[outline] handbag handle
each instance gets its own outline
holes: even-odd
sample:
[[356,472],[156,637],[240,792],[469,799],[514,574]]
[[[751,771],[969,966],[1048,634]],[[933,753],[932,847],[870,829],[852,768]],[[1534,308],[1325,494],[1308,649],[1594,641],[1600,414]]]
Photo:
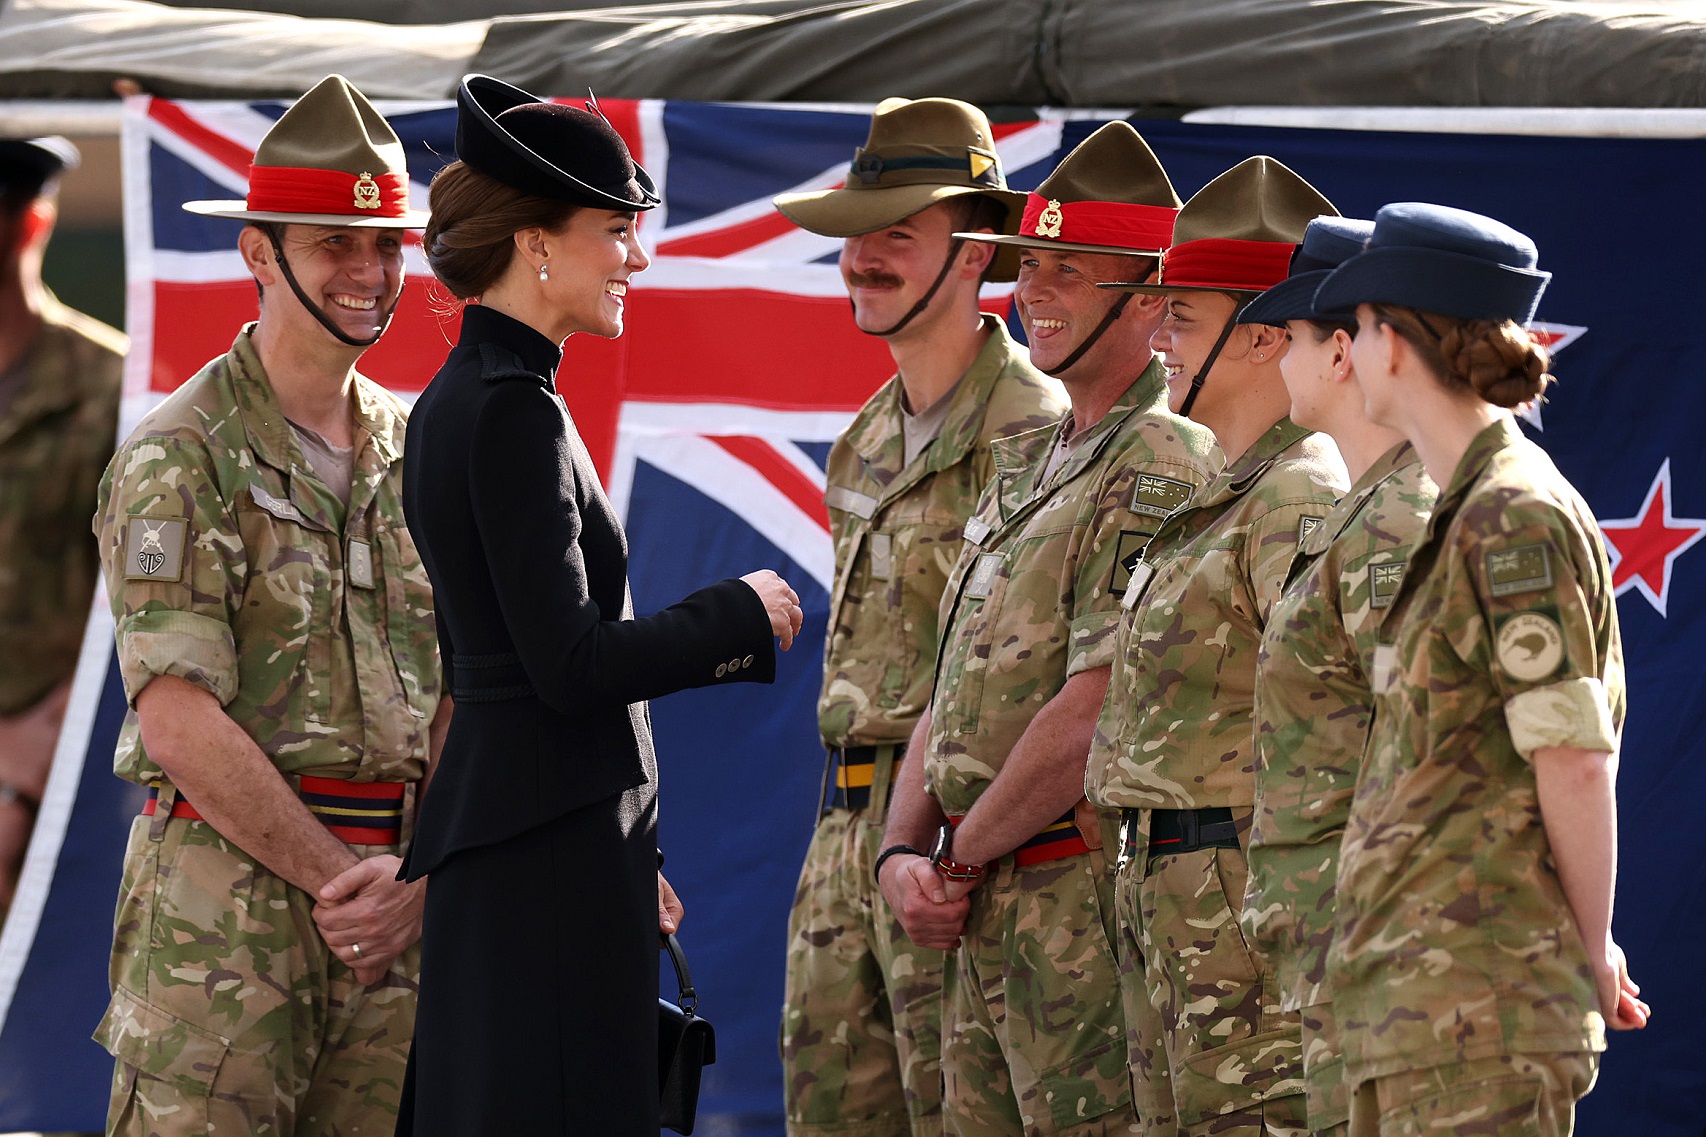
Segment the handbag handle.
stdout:
[[679,1005],[685,1014],[690,1017],[696,1015],[697,995],[692,983],[685,955],[677,938],[673,933],[662,933],[661,937],[663,945],[669,952],[678,982],[679,996]]

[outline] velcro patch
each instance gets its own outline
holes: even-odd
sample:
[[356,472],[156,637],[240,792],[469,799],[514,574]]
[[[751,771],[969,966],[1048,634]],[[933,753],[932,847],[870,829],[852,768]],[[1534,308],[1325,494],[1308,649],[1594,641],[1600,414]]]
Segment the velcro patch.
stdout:
[[1164,518],[1187,501],[1193,492],[1193,487],[1188,483],[1154,474],[1139,473],[1130,508],[1132,512],[1160,518]]
[[280,519],[297,523],[305,523],[306,519],[296,505],[289,500],[275,496],[259,485],[251,484],[250,491],[252,499],[258,507]]
[[980,554],[965,586],[964,595],[969,598],[982,599],[989,595],[1003,563],[1003,555],[998,553]]
[[1562,629],[1552,614],[1538,610],[1511,615],[1500,623],[1495,634],[1495,654],[1500,667],[1513,678],[1523,682],[1536,682],[1551,677],[1566,660],[1566,651]]
[[1396,646],[1392,644],[1377,644],[1373,656],[1373,673],[1370,677],[1372,692],[1377,695],[1389,692],[1395,684],[1397,672]]
[[1401,561],[1368,565],[1369,603],[1372,609],[1384,609],[1390,607],[1396,596],[1402,581],[1405,564]]
[[1119,536],[1110,584],[1110,593],[1123,595],[1137,566],[1141,561],[1149,540],[1149,535],[1135,531],[1122,531]]
[[966,542],[979,547],[992,531],[992,526],[980,517],[973,517],[964,524],[964,535]]
[[1304,516],[1299,521],[1297,544],[1298,548],[1302,549],[1309,536],[1322,526],[1324,522],[1322,518]]
[[1547,544],[1532,544],[1509,549],[1487,552],[1485,560],[1491,596],[1502,597],[1549,588],[1555,583]]
[[893,578],[893,535],[888,533],[872,533],[870,539],[871,563],[871,576],[873,580],[886,582]]
[[182,519],[133,516],[128,519],[125,540],[125,580],[176,582],[182,578],[184,553],[187,536],[187,522]]

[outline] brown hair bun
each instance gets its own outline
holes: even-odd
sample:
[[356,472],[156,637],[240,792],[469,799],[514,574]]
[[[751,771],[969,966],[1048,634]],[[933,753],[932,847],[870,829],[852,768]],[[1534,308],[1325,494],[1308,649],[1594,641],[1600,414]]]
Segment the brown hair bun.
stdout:
[[481,296],[505,274],[515,254],[514,234],[523,229],[538,227],[557,233],[578,207],[564,202],[526,194],[456,161],[444,167],[433,179],[430,189],[431,218],[422,237],[427,260],[441,284],[460,300]]

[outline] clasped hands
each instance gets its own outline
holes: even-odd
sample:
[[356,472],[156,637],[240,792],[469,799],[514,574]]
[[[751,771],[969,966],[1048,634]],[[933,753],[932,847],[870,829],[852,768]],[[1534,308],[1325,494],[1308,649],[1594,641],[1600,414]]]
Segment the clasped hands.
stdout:
[[385,977],[396,958],[420,938],[426,881],[407,883],[395,879],[401,862],[396,855],[383,854],[358,861],[321,886],[312,915],[322,937],[338,958],[348,964],[360,982],[368,986]]
[[898,854],[889,858],[882,867],[879,885],[885,899],[910,938],[920,947],[947,950],[958,945],[970,908],[969,893],[976,887],[977,881],[951,881],[940,875],[927,856]]

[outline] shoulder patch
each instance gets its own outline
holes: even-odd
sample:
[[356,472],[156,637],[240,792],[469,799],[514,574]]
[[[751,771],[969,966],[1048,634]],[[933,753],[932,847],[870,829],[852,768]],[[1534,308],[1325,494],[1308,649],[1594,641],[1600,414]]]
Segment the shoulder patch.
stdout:
[[125,580],[176,582],[182,578],[185,542],[187,537],[187,521],[177,518],[153,518],[145,516],[130,516],[127,521],[125,537]]
[[1116,555],[1110,582],[1110,593],[1118,595],[1124,594],[1149,542],[1150,534],[1127,530],[1120,533],[1116,549]]
[[973,599],[983,599],[988,597],[1001,570],[1005,558],[999,553],[985,553],[979,555],[964,588],[964,596]]
[[1154,474],[1140,473],[1137,480],[1130,509],[1135,513],[1164,518],[1187,501],[1195,489],[1188,483]]
[[1509,616],[1499,624],[1495,637],[1495,654],[1500,667],[1513,678],[1523,682],[1534,682],[1548,678],[1564,663],[1566,656],[1563,632],[1557,620],[1550,614],[1538,611],[1529,611]]
[[1486,569],[1492,597],[1502,597],[1549,588],[1554,581],[1549,548],[1546,544],[1532,544],[1507,549],[1487,552],[1485,557]]
[[1403,561],[1389,562],[1369,565],[1367,569],[1369,588],[1369,604],[1372,609],[1384,609],[1390,607],[1396,596],[1402,581],[1405,565]]
[[1324,522],[1324,518],[1304,516],[1300,518],[1298,530],[1297,543],[1299,549],[1304,548],[1309,536],[1322,526]]

